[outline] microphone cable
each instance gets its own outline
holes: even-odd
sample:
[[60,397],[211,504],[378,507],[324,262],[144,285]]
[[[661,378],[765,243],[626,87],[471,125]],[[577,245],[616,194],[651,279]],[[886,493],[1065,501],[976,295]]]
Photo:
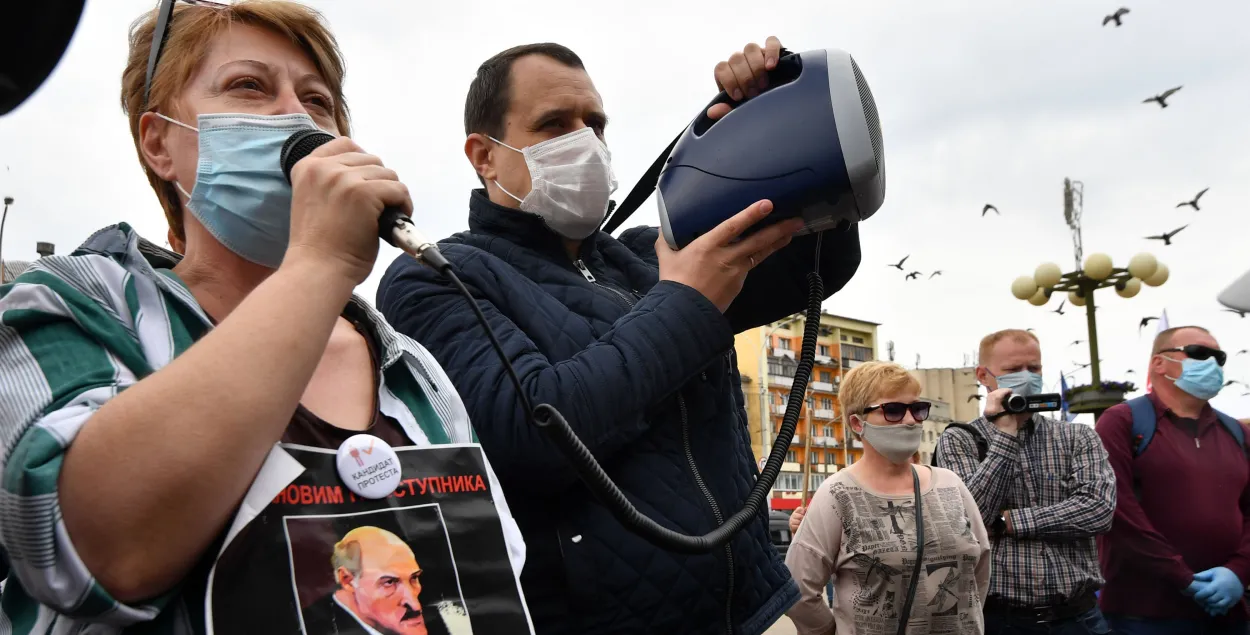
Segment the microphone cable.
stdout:
[[[584,484],[623,526],[657,546],[675,552],[693,554],[709,552],[727,542],[753,520],[764,503],[780,471],[797,428],[799,413],[813,369],[823,297],[823,281],[819,274],[822,234],[816,234],[815,269],[807,274],[808,294],[801,352],[782,421],[768,459],[742,508],[709,533],[695,537],[664,527],[639,511],[605,472],[589,450],[576,435],[566,419],[554,406],[544,403],[534,406],[501,344],[476,300],[434,243],[419,235],[409,217],[396,209],[386,208],[379,221],[379,237],[446,277],[466,300],[477,321],[485,331],[493,349],[503,365],[524,411],[528,423],[542,428],[567,458]],[[293,134],[282,148],[281,161],[287,180],[293,164],[335,137],[318,130],[305,130]]]

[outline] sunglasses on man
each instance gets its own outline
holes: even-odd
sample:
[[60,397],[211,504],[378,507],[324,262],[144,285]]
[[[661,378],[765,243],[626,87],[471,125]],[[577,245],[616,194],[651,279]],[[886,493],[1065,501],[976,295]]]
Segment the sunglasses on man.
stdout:
[[1200,361],[1206,360],[1210,358],[1214,358],[1219,366],[1224,367],[1227,357],[1227,353],[1221,350],[1198,344],[1193,344],[1182,347],[1168,348],[1160,351],[1160,353],[1169,352],[1183,352],[1188,358]]
[[862,414],[867,414],[877,409],[881,410],[887,422],[894,423],[902,422],[906,413],[910,411],[915,421],[922,422],[927,419],[932,403],[925,401],[918,401],[911,403],[891,402],[865,407]]

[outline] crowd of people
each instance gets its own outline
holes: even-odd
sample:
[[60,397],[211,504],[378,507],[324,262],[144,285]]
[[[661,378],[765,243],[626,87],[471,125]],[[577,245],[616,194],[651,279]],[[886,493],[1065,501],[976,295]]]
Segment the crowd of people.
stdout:
[[[983,338],[976,377],[987,390],[984,415],[966,426],[949,428],[940,438],[932,466],[915,466],[921,426],[929,411],[916,380],[898,365],[871,361],[848,372],[840,396],[852,430],[865,443],[865,458],[827,478],[809,503],[791,516],[792,541],[786,559],[804,597],[789,613],[802,633],[899,631],[897,608],[912,594],[923,608],[912,610],[910,628],[963,633],[1122,633],[1133,635],[1248,632],[1245,594],[1250,552],[1250,472],[1243,424],[1213,409],[1208,401],[1220,391],[1226,354],[1206,329],[1191,326],[1163,330],[1155,339],[1149,364],[1152,392],[1106,410],[1093,427],[1030,413],[1006,413],[1002,402],[1009,394],[1031,395],[1043,392],[1039,339],[1027,330],[1002,330]],[[908,506],[913,478],[924,519]],[[909,589],[911,566],[923,579],[919,593]],[[834,590],[830,609],[820,596],[831,578]]]
[[[1139,427],[1126,405],[1108,411],[1096,428],[1002,413],[1002,398],[1040,387],[1041,354],[1031,333],[1003,330],[984,341],[978,377],[990,391],[976,434],[952,430],[937,450],[946,470],[913,462],[928,409],[915,380],[895,364],[870,362],[847,373],[840,394],[847,422],[865,444],[865,459],[831,477],[815,494],[784,562],[771,542],[765,510],[721,548],[699,554],[669,552],[626,530],[590,491],[521,404],[554,405],[632,503],[663,527],[704,535],[741,507],[759,474],[751,449],[733,335],[794,313],[807,305],[806,273],[820,272],[827,298],[849,281],[861,260],[856,226],[796,237],[801,219],[746,232],[774,210],[771,201],[757,201],[681,250],[670,249],[654,227],[631,229],[617,238],[600,231],[617,185],[606,140],[605,106],[579,56],[548,42],[510,48],[482,62],[464,100],[465,155],[483,186],[468,195],[468,231],[443,239],[439,247],[469,289],[508,361],[500,360],[468,302],[449,281],[405,254],[389,265],[373,306],[352,292],[376,267],[379,218],[387,208],[413,213],[412,195],[393,170],[352,140],[339,45],[318,13],[288,0],[244,0],[228,4],[167,1],[133,23],[120,92],[138,159],[168,222],[166,250],[122,222],[98,230],[72,254],[42,258],[0,294],[0,543],[9,568],[0,603],[0,633],[212,633],[214,580],[238,579],[274,553],[255,526],[273,522],[271,504],[368,504],[392,514],[383,526],[350,525],[351,514],[336,515],[332,554],[308,569],[334,577],[316,593],[269,586],[232,596],[233,620],[290,610],[305,635],[427,633],[435,622],[480,621],[501,613],[500,583],[478,583],[489,567],[455,560],[492,551],[523,596],[524,620],[537,633],[762,633],[788,613],[802,632],[984,633],[1031,632],[1224,633],[1247,628],[1242,582],[1249,575],[1245,457],[1206,400],[1225,355],[1201,328],[1173,329],[1155,343],[1150,454],[1130,442]],[[399,460],[390,448],[451,450],[478,444],[485,455],[480,479],[439,480],[439,491],[487,490],[487,503],[458,518],[447,505],[431,520],[414,521],[416,485],[372,492],[383,473],[363,469],[369,459],[400,483],[420,461]],[[735,52],[714,68],[715,85],[731,99],[706,111],[713,120],[764,90],[784,48],[774,36]],[[321,130],[334,137],[283,173],[282,146],[300,130]],[[445,620],[426,620],[434,575],[460,576]],[[412,536],[421,522],[443,527],[437,552]],[[471,540],[486,527],[502,528],[499,544]],[[314,470],[318,480],[347,486],[292,485]],[[338,452],[337,474],[312,451]],[[449,564],[442,572],[426,571],[417,561]],[[832,579],[833,610],[819,597]],[[507,381],[514,369],[524,395]],[[335,619],[305,619],[315,609]]]

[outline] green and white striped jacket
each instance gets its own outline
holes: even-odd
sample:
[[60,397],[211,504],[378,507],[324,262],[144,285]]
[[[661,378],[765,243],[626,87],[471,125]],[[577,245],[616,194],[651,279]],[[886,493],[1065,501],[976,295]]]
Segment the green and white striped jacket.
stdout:
[[[152,605],[126,605],[115,600],[96,582],[79,557],[60,515],[57,484],[64,453],[88,418],[110,398],[171,362],[211,328],[211,324],[186,287],[169,271],[181,257],[142,239],[125,223],[100,230],[69,256],[44,257],[12,283],[0,287],[0,540],[11,570],[0,601],[0,635],[107,634],[138,632],[165,635],[196,633],[181,602],[158,601]],[[392,330],[378,313],[357,297],[351,300],[374,325],[382,348],[381,410],[397,420],[415,445],[477,443],[467,413],[453,385],[432,355],[418,343]],[[514,571],[518,578],[524,559],[524,543],[502,495],[494,497],[503,524]],[[411,405],[423,396],[438,414],[439,422],[417,421]],[[502,491],[488,464],[492,493]]]

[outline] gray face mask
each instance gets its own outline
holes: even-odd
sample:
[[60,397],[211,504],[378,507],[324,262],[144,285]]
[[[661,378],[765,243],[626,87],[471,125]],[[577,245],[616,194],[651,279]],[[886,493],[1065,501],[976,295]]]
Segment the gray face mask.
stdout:
[[911,457],[917,452],[921,443],[923,434],[923,423],[905,424],[874,425],[862,419],[863,427],[861,434],[863,440],[889,461],[895,464],[902,464],[910,462]]

